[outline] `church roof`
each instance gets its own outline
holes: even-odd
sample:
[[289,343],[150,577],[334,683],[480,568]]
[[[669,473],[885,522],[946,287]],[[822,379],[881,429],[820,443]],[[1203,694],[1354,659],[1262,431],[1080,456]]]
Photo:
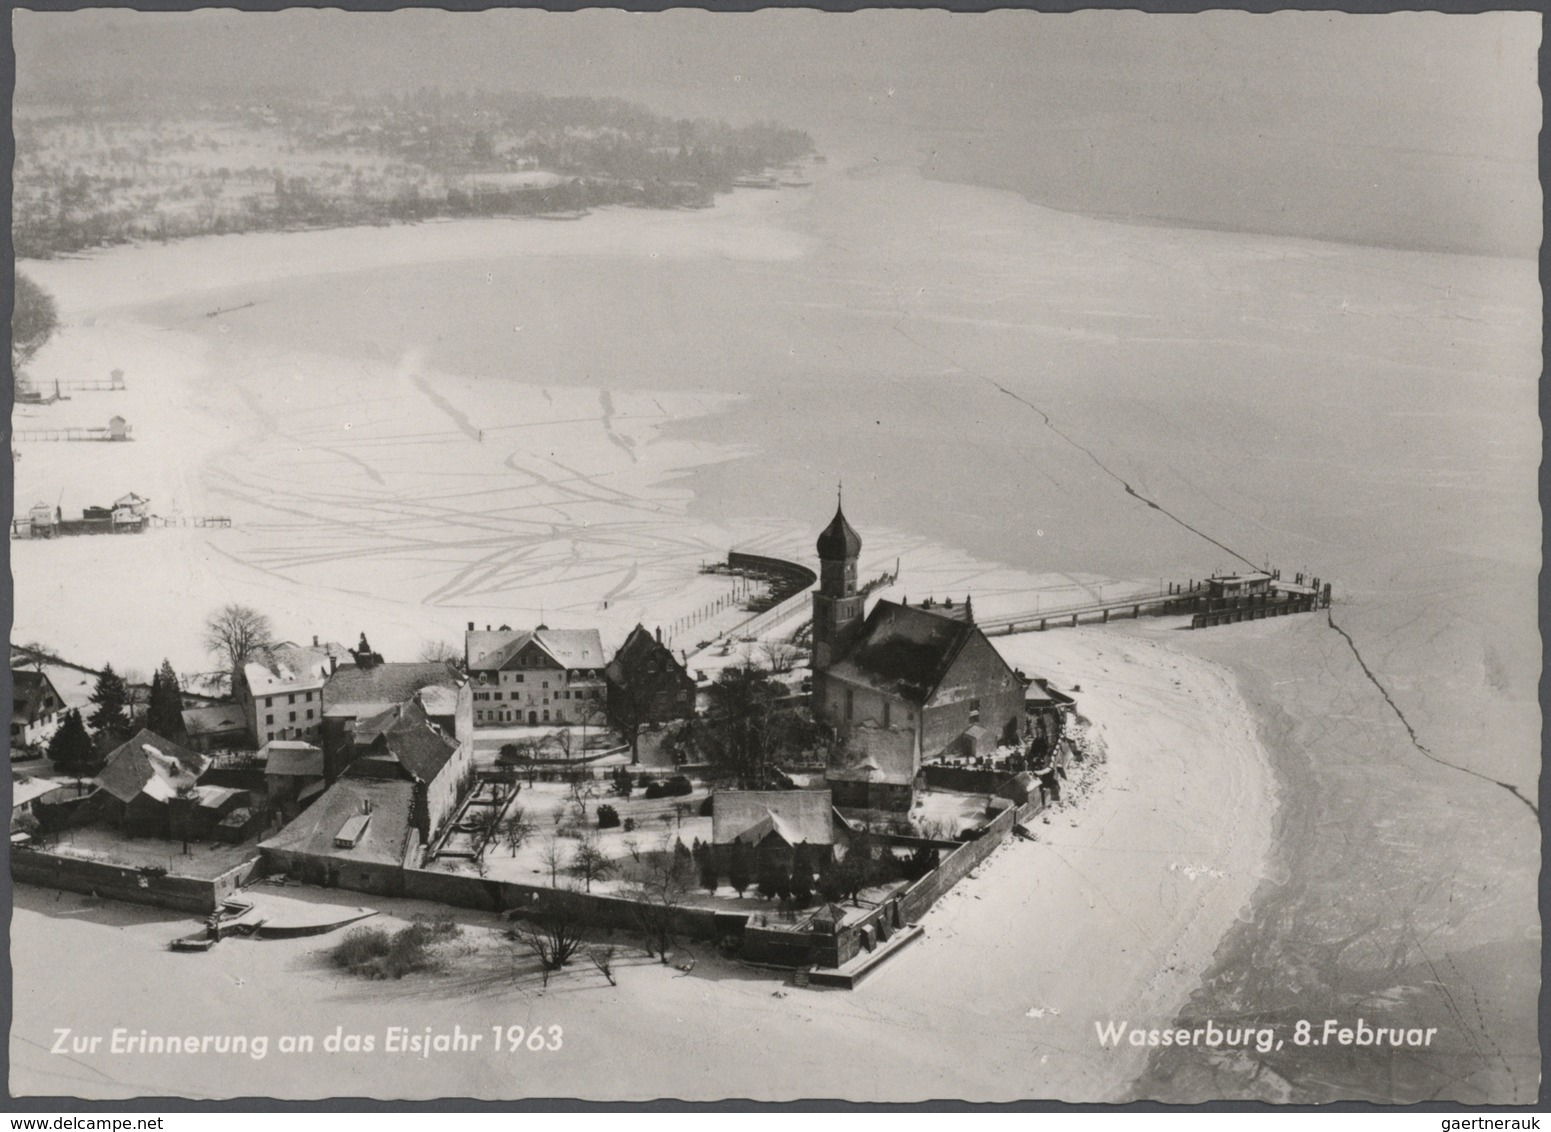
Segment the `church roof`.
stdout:
[[921,706],[933,695],[966,642],[978,631],[973,624],[929,611],[880,599],[866,619],[856,643],[847,655],[828,672],[844,682],[871,689]]
[[817,541],[817,552],[820,560],[832,560],[857,557],[862,545],[860,537],[844,517],[842,508],[837,503],[837,510],[833,519],[829,525],[820,535]]

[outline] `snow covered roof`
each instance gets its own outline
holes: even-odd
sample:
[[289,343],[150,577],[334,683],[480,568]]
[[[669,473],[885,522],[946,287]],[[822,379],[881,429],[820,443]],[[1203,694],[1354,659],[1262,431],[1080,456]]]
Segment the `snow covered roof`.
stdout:
[[185,731],[190,737],[219,736],[237,733],[246,730],[246,718],[243,710],[239,705],[231,704],[188,709],[181,713]]
[[143,793],[159,801],[166,801],[176,796],[180,789],[192,788],[211,763],[208,757],[185,749],[143,728],[137,735],[110,753],[102,770],[94,779],[95,784],[120,801],[126,803]]
[[527,644],[534,643],[560,667],[568,669],[601,669],[606,664],[599,630],[556,630],[542,627],[534,630],[501,630],[471,631],[466,634],[466,658],[469,671],[496,671],[506,668]]
[[346,652],[341,645],[331,642],[321,646],[309,647],[286,644],[274,646],[263,657],[244,666],[244,674],[252,694],[258,696],[305,689],[320,688]]
[[[273,837],[261,843],[261,848],[305,855],[402,865],[413,829],[411,820],[415,785],[402,779],[375,779],[346,777],[333,784],[315,803]],[[352,819],[370,814],[358,840],[349,848],[337,845],[336,836]]]
[[852,649],[827,674],[846,683],[874,690],[915,705],[924,705],[938,687],[966,642],[978,631],[971,622],[880,599],[869,614]]
[[807,843],[828,845],[834,842],[832,796],[829,791],[719,791],[713,795],[713,844],[728,844],[738,839],[754,845],[774,831],[789,844]]
[[353,662],[342,665],[330,676],[324,686],[323,711],[325,718],[358,718],[378,714],[411,697],[427,686],[441,684],[451,687],[457,678],[444,662],[386,662],[363,669]]
[[325,774],[323,752],[317,747],[306,742],[275,740],[265,745],[259,753],[265,757],[265,775],[299,777],[321,777]]

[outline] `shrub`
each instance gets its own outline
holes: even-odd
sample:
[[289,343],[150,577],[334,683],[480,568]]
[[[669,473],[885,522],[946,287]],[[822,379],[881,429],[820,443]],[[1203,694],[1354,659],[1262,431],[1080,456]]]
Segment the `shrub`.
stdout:
[[417,916],[413,922],[392,935],[379,928],[356,928],[329,952],[333,964],[353,974],[376,979],[399,978],[413,972],[431,970],[437,966],[437,960],[430,950],[432,944],[458,936],[461,931],[449,915],[432,917]]
[[607,804],[602,804],[597,807],[597,827],[601,830],[621,826],[621,820],[615,807]]
[[335,966],[354,971],[387,954],[391,947],[390,935],[383,929],[362,927],[351,930],[329,953],[331,961]]
[[649,788],[653,781],[650,775],[643,771],[639,776],[637,783],[640,788],[644,789]]
[[653,781],[645,785],[644,797],[648,799],[659,799],[665,796],[665,790],[664,786],[661,782]]
[[626,832],[633,832],[636,828],[636,820],[632,817],[626,817],[623,822],[623,830]]
[[713,816],[713,795],[707,795],[699,807],[699,816],[706,817]]
[[687,777],[680,775],[671,778],[663,785],[664,795],[672,797],[687,796],[693,793],[693,785]]

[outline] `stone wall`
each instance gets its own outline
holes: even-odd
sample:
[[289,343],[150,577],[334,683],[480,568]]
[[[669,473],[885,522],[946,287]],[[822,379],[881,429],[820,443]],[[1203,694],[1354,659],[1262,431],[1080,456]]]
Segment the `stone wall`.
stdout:
[[11,858],[12,876],[15,881],[203,915],[210,913],[251,878],[260,866],[258,856],[214,878],[197,878],[150,872],[128,866],[88,860],[21,847],[13,847]]

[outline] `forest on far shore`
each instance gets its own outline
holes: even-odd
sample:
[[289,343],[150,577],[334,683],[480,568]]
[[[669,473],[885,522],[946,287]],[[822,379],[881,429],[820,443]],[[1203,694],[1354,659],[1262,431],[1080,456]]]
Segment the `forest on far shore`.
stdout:
[[667,118],[620,99],[425,90],[364,101],[340,95],[266,99],[248,104],[170,98],[53,100],[49,105],[16,108],[13,235],[18,258],[45,258],[124,242],[239,232],[388,223],[475,216],[572,216],[605,204],[661,208],[705,207],[740,183],[773,186],[796,174],[797,162],[814,152],[811,137],[801,131],[765,122],[737,128],[718,121]]

